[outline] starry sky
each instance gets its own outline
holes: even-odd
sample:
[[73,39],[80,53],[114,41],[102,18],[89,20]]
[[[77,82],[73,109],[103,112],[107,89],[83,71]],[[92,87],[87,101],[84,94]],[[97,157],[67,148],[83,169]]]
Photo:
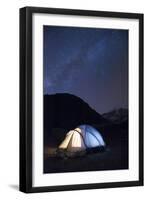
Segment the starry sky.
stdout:
[[122,107],[128,108],[128,30],[109,29],[91,28],[70,27],[54,26],[44,26],[43,35],[44,44],[43,48],[44,66],[44,94],[67,93],[73,94],[81,98],[99,113],[104,113]]

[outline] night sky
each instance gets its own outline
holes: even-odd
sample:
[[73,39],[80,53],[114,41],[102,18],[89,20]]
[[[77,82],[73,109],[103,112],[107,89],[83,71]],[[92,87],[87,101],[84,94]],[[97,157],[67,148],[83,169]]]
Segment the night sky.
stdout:
[[81,98],[99,113],[103,113],[122,107],[128,107],[128,31],[126,30],[107,29],[91,28],[65,27],[53,26],[44,26],[44,94],[67,93],[73,94]]

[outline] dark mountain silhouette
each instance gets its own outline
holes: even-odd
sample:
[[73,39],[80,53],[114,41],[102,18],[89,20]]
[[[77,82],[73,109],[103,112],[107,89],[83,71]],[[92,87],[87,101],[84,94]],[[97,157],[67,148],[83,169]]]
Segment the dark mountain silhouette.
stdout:
[[91,124],[96,124],[100,125],[101,124],[106,123],[107,120],[105,119],[99,114],[94,110],[85,102],[80,98],[76,96],[70,94],[64,93],[57,93],[59,94],[49,95],[44,95],[44,130],[48,132],[51,128],[55,128],[72,129],[81,124],[88,124],[93,125]]
[[118,108],[120,109],[115,109],[107,113],[104,113],[102,116],[106,119],[114,123],[123,123],[128,121],[128,109],[126,108]]

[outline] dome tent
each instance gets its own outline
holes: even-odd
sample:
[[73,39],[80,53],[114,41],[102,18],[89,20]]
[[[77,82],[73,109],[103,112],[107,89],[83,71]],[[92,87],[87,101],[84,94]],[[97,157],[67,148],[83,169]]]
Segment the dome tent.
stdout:
[[105,145],[105,143],[101,135],[96,129],[89,125],[83,125],[79,126],[73,130],[72,130],[67,133],[65,138],[61,144],[60,143],[59,150],[62,150],[72,154],[88,151],[90,151],[94,149],[104,149]]

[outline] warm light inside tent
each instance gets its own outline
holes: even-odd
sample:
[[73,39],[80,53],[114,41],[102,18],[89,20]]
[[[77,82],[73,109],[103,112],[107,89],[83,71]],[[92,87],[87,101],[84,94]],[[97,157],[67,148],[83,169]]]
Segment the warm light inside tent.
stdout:
[[75,134],[73,135],[72,146],[73,147],[82,147],[82,142],[81,137],[79,133],[75,131]]
[[66,149],[72,136],[73,132],[74,131],[70,131],[66,136],[65,140],[60,144],[59,148],[64,149]]
[[74,130],[80,133],[82,132],[80,128],[77,128]]

